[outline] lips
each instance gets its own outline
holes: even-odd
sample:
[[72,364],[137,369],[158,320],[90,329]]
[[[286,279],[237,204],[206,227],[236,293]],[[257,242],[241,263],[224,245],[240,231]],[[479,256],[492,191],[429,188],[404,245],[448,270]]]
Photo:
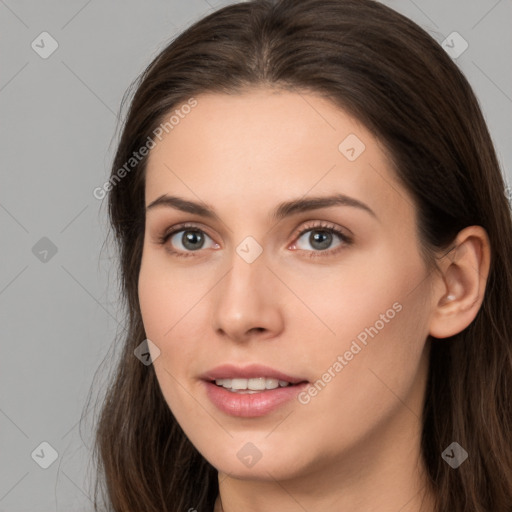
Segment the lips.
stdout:
[[[233,417],[246,418],[255,418],[268,415],[279,408],[294,403],[294,398],[309,385],[308,381],[302,377],[288,374],[265,365],[253,364],[241,367],[233,364],[224,364],[204,373],[201,377],[204,393],[220,412]],[[257,387],[257,381],[265,380],[265,389],[254,390],[245,389],[246,383],[251,388]],[[229,387],[233,386],[239,389],[226,389],[225,385]],[[276,383],[283,383],[283,386],[274,387]]]
[[225,365],[218,366],[208,371],[201,375],[201,379],[210,382],[214,382],[220,379],[252,379],[261,378],[276,379],[279,381],[285,381],[293,385],[305,382],[309,382],[305,378],[294,375],[290,375],[267,366],[258,364],[252,364],[242,367],[231,364],[223,364]]

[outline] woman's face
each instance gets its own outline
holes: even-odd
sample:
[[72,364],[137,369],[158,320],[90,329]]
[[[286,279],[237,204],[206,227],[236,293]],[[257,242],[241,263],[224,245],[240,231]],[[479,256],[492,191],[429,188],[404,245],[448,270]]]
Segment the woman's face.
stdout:
[[[144,246],[139,282],[139,297],[146,335],[153,344],[154,367],[164,398],[188,438],[212,465],[222,472],[245,479],[290,479],[326,469],[338,479],[343,470],[365,465],[382,457],[408,456],[411,442],[419,439],[421,410],[427,369],[427,339],[431,306],[431,277],[420,255],[413,200],[398,182],[381,147],[366,128],[331,103],[317,95],[254,89],[239,95],[212,94],[196,96],[196,106],[180,110],[182,115],[151,151],[148,163],[145,195],[146,207],[166,194],[180,200],[161,202],[147,209]],[[224,386],[253,389],[232,391],[210,381],[225,377]],[[282,387],[278,380],[302,382]],[[175,230],[163,244],[160,239]]]

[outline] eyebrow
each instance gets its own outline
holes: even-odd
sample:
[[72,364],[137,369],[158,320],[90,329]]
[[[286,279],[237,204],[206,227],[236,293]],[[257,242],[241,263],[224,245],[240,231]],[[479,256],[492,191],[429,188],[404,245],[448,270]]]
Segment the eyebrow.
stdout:
[[[376,219],[378,218],[374,211],[364,203],[354,198],[341,194],[334,194],[336,195],[312,197],[306,199],[302,198],[292,200],[280,203],[271,213],[270,219],[274,221],[278,221],[286,217],[303,212],[335,206],[347,206],[357,208],[370,214]],[[186,200],[180,197],[163,194],[153,201],[146,207],[146,211],[159,207],[164,207],[176,209],[185,212],[199,215],[208,218],[221,220],[210,205]]]

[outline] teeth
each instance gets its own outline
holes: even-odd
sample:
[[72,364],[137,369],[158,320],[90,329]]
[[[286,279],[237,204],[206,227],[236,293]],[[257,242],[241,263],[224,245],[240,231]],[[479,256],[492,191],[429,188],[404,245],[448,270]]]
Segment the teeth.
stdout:
[[260,378],[254,378],[246,379],[242,378],[226,379],[216,379],[215,382],[218,385],[230,390],[235,391],[248,390],[248,392],[253,391],[259,391],[267,389],[275,389],[279,387],[285,387],[291,384],[289,382],[272,378],[258,377]]

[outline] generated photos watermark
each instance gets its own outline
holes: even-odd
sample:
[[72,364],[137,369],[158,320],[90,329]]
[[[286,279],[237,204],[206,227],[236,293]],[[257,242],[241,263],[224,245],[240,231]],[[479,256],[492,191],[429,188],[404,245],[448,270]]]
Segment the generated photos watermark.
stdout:
[[306,405],[310,402],[312,398],[318,395],[336,375],[340,373],[349,363],[363,348],[367,346],[369,340],[368,337],[373,339],[404,307],[399,302],[395,302],[385,313],[380,314],[379,319],[375,321],[373,325],[362,330],[351,343],[350,348],[345,351],[343,355],[338,355],[336,359],[315,383],[310,384],[305,390],[298,394],[297,399],[301,404]]
[[168,134],[172,130],[191,112],[192,108],[196,107],[198,103],[196,99],[192,97],[179,108],[174,110],[172,114],[168,116],[166,121],[161,123],[158,127],[153,130],[152,135],[155,137],[148,136],[145,143],[136,151],[133,152],[131,157],[100,187],[96,187],[93,191],[93,195],[97,200],[102,200],[106,195],[110,191],[148,155],[150,150],[154,148],[158,143],[154,139],[162,140],[164,133]]

